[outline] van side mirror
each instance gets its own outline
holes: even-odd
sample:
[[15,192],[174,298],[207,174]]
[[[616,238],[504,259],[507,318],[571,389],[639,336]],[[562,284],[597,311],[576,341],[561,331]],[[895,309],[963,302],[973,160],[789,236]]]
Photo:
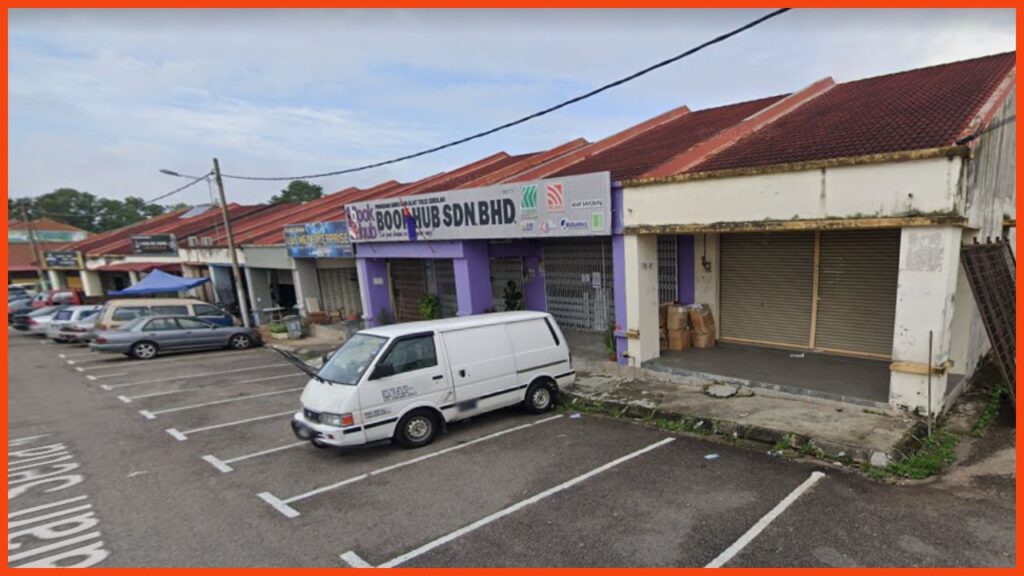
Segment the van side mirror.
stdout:
[[394,375],[395,371],[393,366],[387,363],[377,364],[372,374],[371,379],[378,379],[388,377]]
[[329,361],[332,356],[333,356],[334,352],[328,352],[324,354],[323,354],[321,358],[322,362],[322,365],[326,365]]

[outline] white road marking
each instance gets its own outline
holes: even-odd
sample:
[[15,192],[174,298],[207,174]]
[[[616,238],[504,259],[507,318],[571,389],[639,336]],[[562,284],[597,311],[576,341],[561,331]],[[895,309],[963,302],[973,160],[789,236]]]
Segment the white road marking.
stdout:
[[109,391],[113,389],[110,386],[110,385],[105,384],[101,384],[100,387],[101,388],[104,390]]
[[158,415],[170,413],[217,405],[245,400],[301,391],[305,387],[295,387],[288,389],[240,396],[202,403],[150,411],[148,410],[141,410],[138,412],[148,419],[154,419]]
[[[228,351],[197,355],[187,354],[175,354],[159,358],[142,361],[126,358],[118,359],[106,357],[101,357],[96,360],[107,360],[112,365],[116,365],[120,367],[144,369],[150,365],[168,362],[178,362],[187,363],[193,365],[198,361],[209,359],[216,360],[229,356],[235,356],[262,351],[259,349],[251,349],[243,351]],[[89,367],[84,367],[85,370],[96,370],[105,368],[105,366],[93,366]],[[83,363],[89,361],[80,361],[77,363]]]
[[70,498],[17,511],[8,513],[9,518],[12,518],[34,512],[43,510],[86,499],[88,495],[82,495]]
[[[474,444],[489,440],[507,434],[561,418],[561,414],[493,433],[476,439],[427,454],[352,477],[346,479],[333,484],[314,489],[308,492],[281,500],[267,492],[261,493],[260,497],[269,502],[263,495],[265,495],[285,504],[289,504],[332,490],[396,469],[413,464],[448,453],[465,448]],[[296,510],[293,515],[298,516],[299,514]]]
[[268,492],[264,492],[257,495],[262,499],[288,518],[294,518],[299,516],[299,512]]
[[180,441],[187,440],[188,435],[210,430],[233,426],[261,420],[280,417],[286,415],[291,415],[295,413],[295,409],[290,411],[261,416],[241,420],[182,431],[179,431],[175,428],[166,429],[166,432]]
[[94,375],[86,375],[86,378],[91,381],[95,381],[98,379],[126,376],[128,373],[108,373],[110,374]]
[[[621,464],[674,441],[676,438],[670,437],[611,461],[601,466],[514,504],[423,545],[411,551],[383,563],[380,567],[390,568],[398,566],[449,542],[453,541],[486,525],[569,488]],[[341,555],[342,560],[349,561],[346,553]]]
[[205,455],[201,458],[211,464],[219,470],[225,473],[233,471],[233,468],[229,464],[256,457],[301,446],[309,445],[309,441],[299,441],[297,442],[237,457],[226,460],[222,460],[212,455]]
[[704,567],[709,568],[719,568],[723,566],[758,536],[768,525],[791,505],[798,498],[818,481],[826,475],[821,472],[815,471],[801,484],[782,500],[734,543],[717,557]]
[[84,369],[81,367],[76,367],[75,370],[79,372],[84,372]]
[[350,567],[357,568],[373,568],[373,566],[364,560],[357,554],[351,551],[349,551],[341,555],[342,560],[346,562]]
[[[201,391],[209,387],[193,387],[191,388],[183,388],[171,390],[161,391],[138,395],[130,396],[117,396],[124,402],[129,403],[135,400],[186,392]],[[305,377],[305,375],[300,373],[295,373],[240,381],[228,383],[231,385],[236,385],[254,383],[287,378]]]
[[[138,385],[177,381],[183,381],[189,379],[200,378],[210,376],[216,376],[241,372],[282,367],[289,367],[292,365],[285,363],[272,364],[248,367],[222,371],[193,374],[148,380],[128,383],[122,383],[110,386],[111,389]],[[91,375],[86,378],[94,378]]]

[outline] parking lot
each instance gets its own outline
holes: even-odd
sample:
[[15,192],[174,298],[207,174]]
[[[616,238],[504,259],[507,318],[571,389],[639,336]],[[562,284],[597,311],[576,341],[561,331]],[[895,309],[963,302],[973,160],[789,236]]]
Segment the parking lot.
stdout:
[[[111,552],[102,564],[116,566],[680,566],[896,564],[900,565],[1013,564],[1013,515],[992,505],[975,506],[960,493],[934,486],[895,487],[877,484],[841,470],[774,458],[765,453],[672,434],[629,422],[561,411],[535,416],[511,409],[452,425],[433,445],[415,451],[382,444],[343,451],[322,450],[294,438],[288,425],[306,378],[272,350],[208,352],[137,361],[10,334],[10,439],[44,436],[69,445],[81,462],[83,484],[94,502],[105,547]],[[43,506],[57,497],[36,489],[10,502],[11,511]],[[1011,506],[1013,487],[996,483],[989,491]],[[967,527],[986,525],[985,534]]]

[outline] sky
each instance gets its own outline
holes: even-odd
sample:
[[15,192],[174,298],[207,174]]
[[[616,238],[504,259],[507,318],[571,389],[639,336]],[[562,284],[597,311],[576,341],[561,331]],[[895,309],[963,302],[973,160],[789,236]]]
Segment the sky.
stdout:
[[[454,140],[526,115],[670,57],[768,12],[764,10],[337,10],[11,10],[9,17],[9,197],[35,196],[64,186],[111,198],[158,196],[186,182],[160,173],[159,169],[202,175],[217,156],[226,175],[289,176],[343,169],[392,158]],[[584,102],[492,136],[425,157],[359,173],[316,180],[328,193],[351,186],[368,187],[388,180],[413,181],[503,151],[514,154],[543,150],[581,136],[592,142],[683,104],[693,110],[794,91],[828,75],[838,82],[1016,49],[1014,10],[793,10],[737,37]],[[229,201],[245,204],[264,202],[288,183],[228,180],[224,182]],[[207,203],[211,191],[202,183],[164,201]]]

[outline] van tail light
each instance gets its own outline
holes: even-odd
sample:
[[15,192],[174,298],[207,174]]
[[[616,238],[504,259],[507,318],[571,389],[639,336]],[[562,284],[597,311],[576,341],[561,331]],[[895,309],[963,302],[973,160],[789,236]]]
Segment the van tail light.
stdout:
[[97,343],[102,344],[107,343],[107,339],[101,336],[98,336],[93,340]]

